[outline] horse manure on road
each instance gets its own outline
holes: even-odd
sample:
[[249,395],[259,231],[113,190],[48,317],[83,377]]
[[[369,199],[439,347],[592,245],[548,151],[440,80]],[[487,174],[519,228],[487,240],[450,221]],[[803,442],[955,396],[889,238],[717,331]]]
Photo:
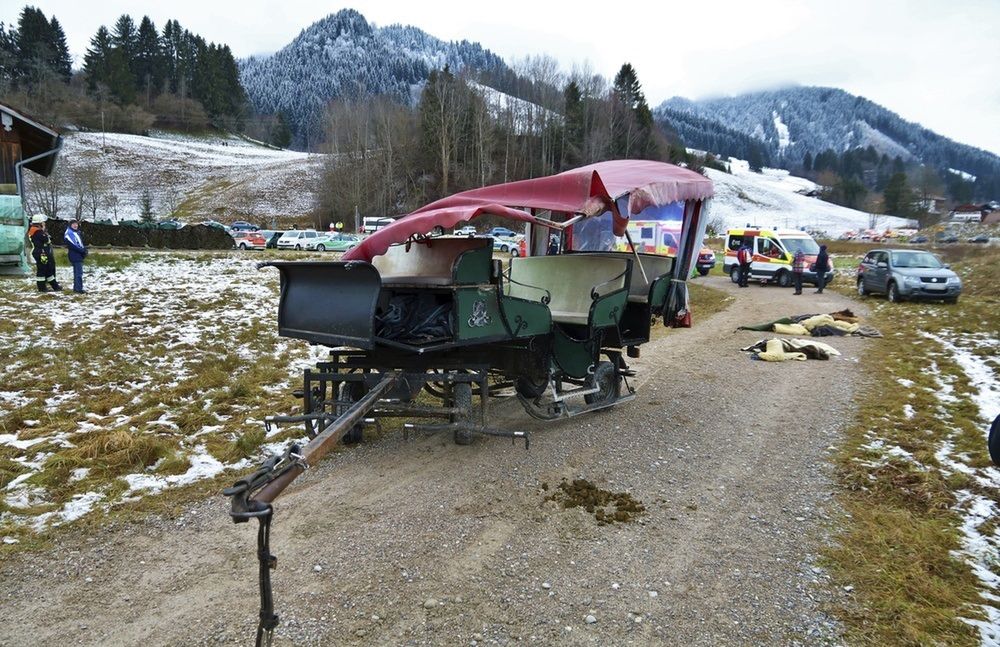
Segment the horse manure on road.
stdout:
[[[645,512],[645,506],[626,492],[615,493],[598,487],[586,479],[575,479],[570,482],[563,479],[553,492],[545,497],[545,501],[554,501],[564,509],[577,508],[584,508],[588,514],[592,514],[600,525],[631,522]],[[542,489],[548,491],[548,483],[542,483]]]

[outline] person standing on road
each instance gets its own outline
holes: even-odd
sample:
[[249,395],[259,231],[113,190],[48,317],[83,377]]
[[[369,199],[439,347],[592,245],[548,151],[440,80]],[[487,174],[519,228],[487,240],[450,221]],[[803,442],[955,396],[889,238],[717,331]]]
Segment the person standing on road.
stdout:
[[820,245],[820,250],[815,263],[815,269],[817,280],[817,288],[816,293],[823,293],[826,280],[826,273],[832,268],[828,254],[826,245]]
[[802,249],[795,252],[792,265],[792,273],[795,290],[794,295],[802,295],[802,284],[803,274],[806,268],[806,260]]
[[56,279],[55,262],[50,236],[46,229],[46,215],[38,214],[32,217],[32,223],[28,231],[28,235],[32,248],[32,256],[36,264],[36,283],[38,291],[46,292],[46,284],[50,284],[52,291],[58,291],[62,289]]
[[748,283],[750,275],[750,271],[752,259],[752,253],[748,245],[744,243],[737,252],[737,260],[740,268],[739,287],[748,287]]
[[73,268],[73,292],[80,294],[86,293],[83,287],[83,262],[88,253],[87,249],[83,242],[81,234],[79,230],[80,224],[78,220],[74,220],[70,222],[64,234],[64,240],[68,249],[69,260]]

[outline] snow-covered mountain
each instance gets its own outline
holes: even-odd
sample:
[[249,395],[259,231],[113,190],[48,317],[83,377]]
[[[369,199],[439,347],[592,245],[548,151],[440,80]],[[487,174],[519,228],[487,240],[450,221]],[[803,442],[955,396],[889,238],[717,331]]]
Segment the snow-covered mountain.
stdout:
[[766,157],[774,165],[793,167],[799,165],[807,152],[815,156],[828,148],[838,153],[852,148],[873,146],[879,153],[927,164],[943,172],[954,169],[976,177],[976,194],[986,199],[1000,195],[1000,157],[986,151],[958,143],[902,118],[897,114],[869,100],[835,88],[813,87],[794,87],[697,101],[674,97],[663,103],[656,111],[657,117],[668,122],[675,127],[688,146],[710,150],[725,155],[737,155],[747,159],[746,154],[733,150],[720,150],[719,144],[730,147],[740,143],[732,139],[733,132],[753,138],[763,146]]
[[503,72],[508,68],[501,58],[478,44],[465,41],[442,41],[415,27],[398,25],[378,28],[372,25],[358,11],[346,9],[330,15],[305,29],[290,43],[271,56],[253,57],[240,61],[241,81],[254,108],[261,113],[284,113],[296,134],[296,144],[306,146],[320,138],[323,109],[333,99],[385,94],[407,102],[432,70],[447,66],[455,72],[468,68],[478,71]]

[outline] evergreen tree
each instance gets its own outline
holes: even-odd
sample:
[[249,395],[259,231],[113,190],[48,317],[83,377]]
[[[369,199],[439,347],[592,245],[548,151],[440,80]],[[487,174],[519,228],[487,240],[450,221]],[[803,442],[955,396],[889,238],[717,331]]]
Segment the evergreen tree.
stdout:
[[108,87],[110,75],[109,64],[109,57],[112,49],[111,36],[106,27],[102,25],[90,41],[90,46],[85,53],[83,69],[87,80],[88,86],[92,92],[97,92],[100,86]]
[[270,139],[270,143],[281,148],[286,148],[291,144],[292,138],[292,133],[287,121],[283,113],[279,112],[276,117],[275,123],[271,130]]
[[164,58],[158,33],[154,24],[148,16],[143,16],[137,32],[134,68],[136,76],[137,86],[144,95],[145,103],[148,106],[154,95],[158,93],[162,88],[164,80]]
[[25,6],[20,13],[17,30],[13,33],[17,55],[15,77],[28,83],[34,83],[40,81],[46,72],[58,73],[56,67],[57,53],[51,24],[42,11],[34,7]]
[[804,171],[808,172],[812,171],[813,164],[813,160],[811,152],[807,151],[804,156],[803,161],[803,167]]
[[17,58],[16,35],[13,31],[8,31],[4,23],[0,22],[0,92],[6,90],[9,85],[13,83],[16,73]]
[[52,69],[66,82],[70,81],[72,74],[72,60],[70,56],[65,33],[56,17],[52,16],[50,23],[50,34],[53,58],[51,60]]
[[140,201],[141,211],[141,222],[148,224],[152,224],[154,220],[153,203],[153,199],[150,189],[146,187],[141,195]]
[[908,217],[911,212],[912,195],[904,172],[897,172],[890,177],[886,185],[884,192],[884,204],[886,212],[891,215],[895,215],[901,217]]
[[616,75],[612,89],[613,112],[612,133],[612,152],[615,157],[659,157],[659,146],[652,136],[653,118],[643,93],[635,69],[628,63],[624,63]]
[[133,20],[128,14],[123,14],[118,19],[115,24],[112,34],[112,45],[121,52],[129,67],[129,71],[133,76],[133,85],[136,85],[135,68],[135,64],[138,38],[138,34]]

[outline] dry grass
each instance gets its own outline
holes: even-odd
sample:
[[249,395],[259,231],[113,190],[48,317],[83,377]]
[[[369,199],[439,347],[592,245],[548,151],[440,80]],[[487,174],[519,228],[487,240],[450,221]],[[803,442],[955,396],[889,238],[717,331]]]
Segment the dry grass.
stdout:
[[[161,477],[185,474],[192,466],[191,458],[200,453],[228,465],[257,458],[265,438],[260,419],[265,413],[292,411],[300,403],[289,395],[300,374],[293,364],[309,354],[308,348],[279,339],[273,322],[277,291],[277,276],[255,271],[251,263],[260,257],[229,252],[93,252],[88,259],[92,295],[36,295],[18,281],[0,281],[0,342],[10,350],[7,364],[0,369],[1,390],[18,394],[20,406],[0,408],[0,434],[15,434],[18,442],[39,441],[25,448],[0,443],[0,487],[5,488],[16,478],[31,475],[16,488],[38,494],[29,508],[5,490],[0,498],[0,535],[19,542],[0,544],[0,553],[37,547],[56,531],[48,521],[37,534],[28,528],[42,515],[60,513],[74,497],[91,491],[102,494],[97,520],[124,511],[134,514],[164,497],[177,500],[172,492],[126,504],[121,501],[130,491],[123,477],[134,474]],[[217,477],[180,487],[189,496],[200,496],[217,489]],[[23,330],[38,331],[30,340],[20,335]]]
[[[971,492],[1000,503],[1000,491],[983,487],[978,480],[939,461],[939,452],[950,441],[949,459],[961,462],[974,473],[987,465],[983,425],[970,395],[975,391],[959,365],[934,342],[921,337],[923,332],[939,334],[959,344],[969,332],[1000,338],[1000,254],[993,250],[955,248],[950,259],[964,281],[964,293],[958,305],[906,303],[892,305],[879,296],[866,299],[872,309],[871,323],[888,334],[872,344],[863,360],[869,382],[858,395],[856,420],[836,458],[844,514],[835,541],[825,557],[833,575],[840,584],[854,586],[855,605],[839,610],[852,642],[877,645],[979,645],[979,632],[960,618],[984,620],[982,586],[958,551],[963,548],[959,528],[963,519],[961,492]],[[942,383],[952,385],[954,401],[941,399]],[[977,531],[988,536],[997,529],[984,524]],[[841,283],[838,288],[848,293],[853,286]],[[913,408],[909,418],[904,411],[905,405]]]

